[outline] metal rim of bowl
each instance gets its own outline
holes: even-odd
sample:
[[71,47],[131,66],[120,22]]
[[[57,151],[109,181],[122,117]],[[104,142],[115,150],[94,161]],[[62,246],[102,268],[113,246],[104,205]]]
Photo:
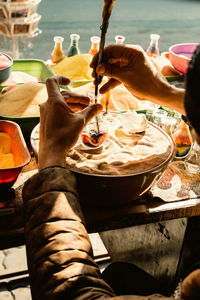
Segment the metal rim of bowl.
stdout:
[[3,52],[0,52],[0,54],[1,54],[5,56],[11,61],[11,65],[1,70],[0,71],[6,70],[6,69],[11,67],[13,65],[13,61],[12,57],[7,54]]
[[148,121],[148,124],[154,127],[164,134],[165,136],[168,140],[170,142],[171,150],[170,154],[169,154],[167,159],[164,160],[161,164],[151,168],[142,172],[133,173],[129,174],[116,175],[96,174],[92,174],[84,172],[68,169],[75,173],[84,175],[100,177],[105,178],[112,178],[119,177],[117,178],[124,177],[128,177],[140,175],[143,175],[150,172],[155,172],[156,170],[161,168],[171,160],[174,154],[175,148],[174,144],[171,138],[166,132],[156,125]]
[[[200,44],[198,43],[179,43],[181,44],[176,44],[172,45],[169,49],[169,55],[171,52],[174,56],[179,57],[180,57],[180,55],[175,53],[172,49],[174,47],[179,46],[194,45],[198,46]],[[183,57],[187,60],[190,61],[191,59],[187,57]]]
[[[133,173],[129,174],[116,175],[96,174],[92,174],[84,172],[73,170],[69,168],[69,170],[73,172],[78,174],[90,176],[94,177],[107,178],[114,178],[119,177],[117,178],[124,177],[129,177],[133,176],[142,175],[146,174],[150,172],[154,172],[159,169],[160,169],[165,165],[172,159],[175,152],[175,146],[173,142],[171,137],[162,129],[156,125],[148,121],[147,121],[149,125],[154,127],[162,133],[168,140],[170,144],[171,150],[168,156],[161,164],[151,168],[142,172]],[[32,140],[34,140],[33,135],[35,131],[39,129],[39,124],[37,124],[33,130],[30,136],[30,141],[31,145],[33,148],[34,152],[38,154],[37,151],[37,150],[33,144]]]

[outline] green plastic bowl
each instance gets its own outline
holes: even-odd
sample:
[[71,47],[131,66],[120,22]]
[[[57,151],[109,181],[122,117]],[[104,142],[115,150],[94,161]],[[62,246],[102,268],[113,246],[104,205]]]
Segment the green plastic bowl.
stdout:
[[7,57],[11,63],[10,66],[7,67],[3,69],[0,69],[0,83],[4,82],[5,81],[9,78],[12,68],[13,62],[12,58],[8,55],[4,53],[0,53],[3,55]]

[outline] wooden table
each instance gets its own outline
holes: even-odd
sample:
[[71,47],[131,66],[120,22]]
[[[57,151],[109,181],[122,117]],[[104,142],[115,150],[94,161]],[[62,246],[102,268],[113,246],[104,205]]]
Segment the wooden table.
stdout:
[[[101,237],[106,239],[105,231],[106,232],[117,229],[122,229],[138,225],[149,224],[158,224],[157,232],[161,232],[164,227],[162,228],[164,221],[191,218],[196,216],[200,216],[200,199],[198,198],[167,203],[158,198],[149,194],[138,201],[136,201],[127,205],[118,207],[89,207],[81,203],[82,208],[85,218],[87,229],[89,233],[98,232],[102,232]],[[37,172],[37,166],[35,158],[33,156],[29,165],[25,167],[15,186],[16,190],[15,191],[17,196],[14,201],[15,205],[14,213],[11,213],[7,215],[0,215],[0,225],[1,249],[16,246],[24,243],[23,216],[23,204],[21,196],[22,185],[25,180]],[[165,246],[165,239],[169,237],[164,234],[159,239],[159,243],[158,245],[156,233],[152,226],[153,238],[158,248],[160,248],[155,257],[155,253],[150,253],[149,248],[145,246],[142,240],[143,248],[144,258],[149,260],[150,255],[152,255],[152,264],[162,258],[167,257],[171,249]],[[169,265],[174,265],[167,282],[171,285],[174,280],[174,271],[177,267],[174,262],[178,263],[181,252],[183,248],[183,237],[185,233],[186,224],[180,226],[181,230],[181,236],[177,244],[179,248],[177,251],[176,256],[169,258],[171,259]],[[163,269],[162,262],[159,262],[156,269],[160,268],[159,274],[163,274]],[[141,231],[144,235],[147,228],[141,227]],[[148,249],[148,258],[146,255],[146,249]],[[140,246],[140,256],[141,254],[141,243]],[[190,229],[188,229],[189,235],[190,237]]]
[[[89,207],[81,203],[82,209],[84,213],[88,232],[100,232],[113,229],[118,229],[138,225],[158,222],[161,221],[198,216],[200,216],[200,198],[186,200],[166,203],[159,198],[148,195],[138,201],[133,202],[127,205],[118,207]],[[22,173],[15,184],[17,196],[14,201],[15,205],[14,213],[6,215],[0,215],[0,236],[2,237],[18,231],[22,231],[23,224],[22,211],[23,205],[21,195],[22,186],[24,181],[37,172],[37,166],[35,158],[32,156],[31,162],[24,168]]]
[[183,218],[187,218],[196,216],[200,216],[200,199],[193,199],[182,201],[170,203],[163,203],[159,198],[154,198],[148,199],[142,203],[133,203],[123,207],[115,208],[105,208],[107,209],[99,208],[90,208],[82,206],[86,221],[88,232],[100,232],[108,230],[117,229],[138,225],[146,224],[175,219]]

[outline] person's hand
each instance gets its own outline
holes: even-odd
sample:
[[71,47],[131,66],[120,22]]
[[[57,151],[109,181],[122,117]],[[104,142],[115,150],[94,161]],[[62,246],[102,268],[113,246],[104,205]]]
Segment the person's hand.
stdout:
[[200,298],[200,269],[197,269],[188,275],[184,280],[182,285],[181,294],[181,299],[186,300],[199,300]]
[[100,89],[100,93],[104,93],[122,83],[133,95],[142,100],[150,100],[160,105],[164,105],[177,110],[183,113],[184,112],[183,101],[183,96],[184,90],[173,87],[162,77],[144,51],[140,46],[126,45],[110,45],[104,48],[102,63],[96,67],[98,57],[98,53],[94,56],[90,65],[93,69],[93,77],[95,77],[95,67],[98,75],[111,77]]
[[[98,75],[111,77],[107,83],[100,89],[100,92],[103,93],[117,85],[123,83],[127,89],[131,91],[135,96],[141,99],[146,99],[151,98],[155,95],[160,93],[161,86],[164,84],[163,79],[159,75],[157,70],[144,51],[140,46],[113,45],[108,45],[110,46],[105,47],[103,54],[103,62],[97,66],[96,70]],[[95,67],[97,62],[98,54],[96,54],[93,58],[91,63],[91,67]],[[94,77],[94,71],[93,74]]]
[[81,132],[87,123],[91,119],[102,110],[102,106],[99,104],[90,105],[80,112],[74,113],[66,103],[66,101],[72,103],[72,100],[78,102],[79,100],[90,101],[73,94],[68,93],[68,96],[64,98],[60,92],[59,85],[66,85],[69,83],[69,79],[61,76],[55,76],[46,80],[46,84],[48,96],[48,100],[44,103],[40,105],[40,140],[38,162],[39,166],[39,170],[49,166],[58,165],[65,166],[65,160],[66,152],[70,150],[72,146],[76,143]]

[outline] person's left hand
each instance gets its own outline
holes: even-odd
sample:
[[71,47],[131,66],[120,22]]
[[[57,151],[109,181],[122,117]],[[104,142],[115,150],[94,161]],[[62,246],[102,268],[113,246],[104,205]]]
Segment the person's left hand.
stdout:
[[[87,107],[81,111],[76,113],[70,109],[70,108],[66,103],[66,93],[64,98],[59,90],[59,85],[67,85],[70,81],[65,77],[59,76],[55,76],[47,79],[46,84],[48,96],[48,100],[44,103],[40,105],[40,140],[38,162],[40,170],[46,167],[58,165],[65,166],[65,160],[66,152],[70,150],[72,146],[76,143],[81,132],[87,123],[91,119],[102,110],[102,106],[99,104],[94,104]],[[78,96],[73,94],[68,93],[68,102],[72,100],[78,102]],[[80,99],[84,100],[81,96]]]
[[196,269],[185,278],[182,285],[181,294],[181,299],[186,300],[199,300],[200,298],[200,269]]

